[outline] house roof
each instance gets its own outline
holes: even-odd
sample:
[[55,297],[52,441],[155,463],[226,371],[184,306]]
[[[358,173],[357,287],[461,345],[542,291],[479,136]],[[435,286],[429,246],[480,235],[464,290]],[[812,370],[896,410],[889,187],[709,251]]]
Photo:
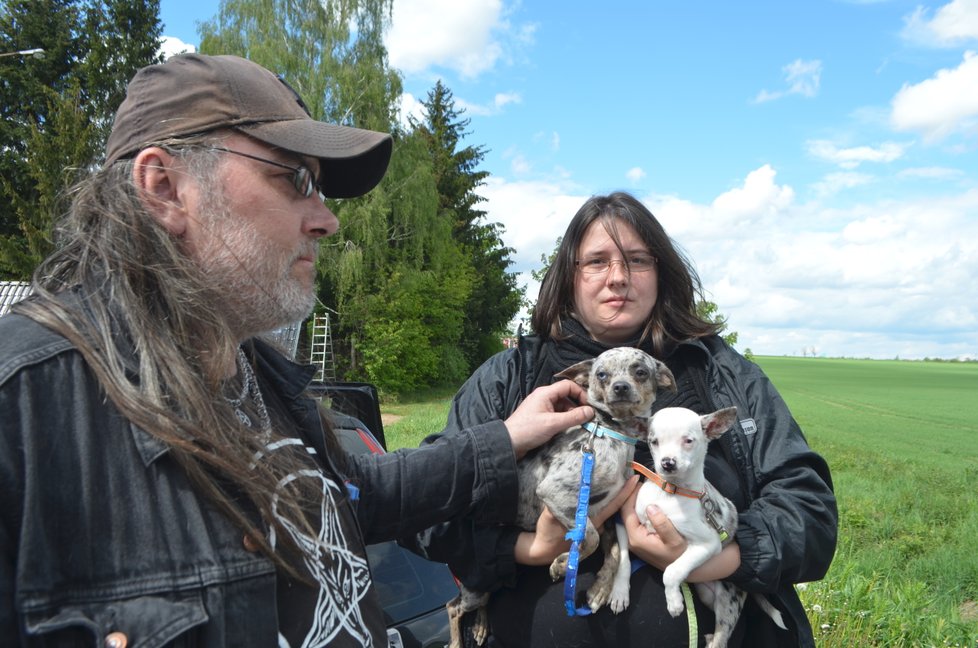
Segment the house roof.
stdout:
[[26,297],[31,293],[31,285],[29,282],[15,281],[0,281],[0,316],[7,313],[12,305]]

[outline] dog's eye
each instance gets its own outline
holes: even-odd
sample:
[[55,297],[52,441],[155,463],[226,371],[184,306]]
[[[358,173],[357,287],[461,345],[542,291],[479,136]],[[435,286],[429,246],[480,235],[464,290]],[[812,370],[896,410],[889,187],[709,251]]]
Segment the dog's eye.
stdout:
[[649,370],[642,368],[635,370],[635,377],[642,380],[648,379],[649,375]]
[[694,443],[694,439],[690,437],[685,437],[683,440],[684,444],[688,446],[688,445],[692,445]]
[[604,382],[608,379],[608,373],[605,371],[600,371],[596,372],[596,377],[599,381]]
[[653,438],[649,440],[649,445],[652,446],[658,446],[658,440]]

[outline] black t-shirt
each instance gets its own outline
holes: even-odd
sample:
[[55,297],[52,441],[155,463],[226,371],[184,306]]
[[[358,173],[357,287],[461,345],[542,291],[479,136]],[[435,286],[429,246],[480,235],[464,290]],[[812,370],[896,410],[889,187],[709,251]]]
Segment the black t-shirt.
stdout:
[[[305,485],[324,494],[317,510],[309,511],[309,518],[316,533],[314,537],[291,524],[284,523],[296,544],[305,550],[298,570],[309,576],[313,584],[294,578],[283,569],[277,575],[277,602],[280,635],[278,648],[319,647],[385,647],[387,643],[385,618],[372,581],[366,553],[355,517],[355,494],[348,492],[346,486],[311,445],[298,438],[286,438],[267,445],[265,456],[278,452],[297,452],[309,459],[307,468],[298,470],[281,480],[280,488],[294,487],[299,480],[305,480]],[[266,399],[273,419],[282,422],[282,406],[272,397]],[[272,533],[268,539],[274,548],[279,542]]]

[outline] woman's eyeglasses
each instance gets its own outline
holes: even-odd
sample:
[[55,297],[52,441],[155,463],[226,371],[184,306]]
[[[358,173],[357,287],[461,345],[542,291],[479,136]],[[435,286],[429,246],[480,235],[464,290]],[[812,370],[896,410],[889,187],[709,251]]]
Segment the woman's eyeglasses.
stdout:
[[627,259],[610,259],[603,257],[590,257],[583,259],[575,260],[575,264],[582,273],[594,275],[604,274],[615,264],[621,264],[626,271],[634,273],[644,273],[655,269],[657,262],[657,258],[651,255],[643,254],[630,255]]
[[326,200],[318,181],[313,174],[311,170],[304,165],[300,165],[295,167],[271,160],[246,153],[216,146],[207,146],[206,149],[233,154],[272,165],[292,171],[292,183],[297,192],[302,196],[307,198],[313,195],[314,190],[318,192],[321,198]]

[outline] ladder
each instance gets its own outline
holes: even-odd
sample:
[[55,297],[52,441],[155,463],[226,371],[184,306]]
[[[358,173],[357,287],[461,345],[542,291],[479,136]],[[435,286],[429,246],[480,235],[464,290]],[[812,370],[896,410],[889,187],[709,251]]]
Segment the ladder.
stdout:
[[314,377],[315,381],[330,383],[335,383],[334,359],[331,336],[329,315],[328,314],[317,314],[313,316],[310,362],[318,368]]

